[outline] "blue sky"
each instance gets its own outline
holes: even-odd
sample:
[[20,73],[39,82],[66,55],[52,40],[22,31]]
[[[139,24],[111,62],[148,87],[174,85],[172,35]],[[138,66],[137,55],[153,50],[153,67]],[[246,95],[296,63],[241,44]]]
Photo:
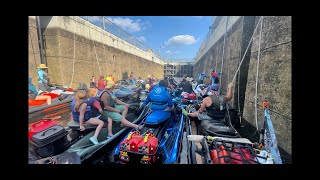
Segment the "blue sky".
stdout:
[[201,44],[207,33],[212,22],[212,16],[106,16],[109,20],[123,29],[130,34],[137,38],[147,46],[159,53],[159,51],[162,58],[169,59],[177,59],[194,58]]

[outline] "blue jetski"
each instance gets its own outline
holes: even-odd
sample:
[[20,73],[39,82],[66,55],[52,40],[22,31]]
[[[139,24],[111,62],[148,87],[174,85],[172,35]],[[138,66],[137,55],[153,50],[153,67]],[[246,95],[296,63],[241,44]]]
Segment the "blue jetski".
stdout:
[[162,164],[179,163],[180,159],[180,153],[182,149],[181,145],[182,139],[182,133],[184,128],[185,116],[182,116],[181,111],[180,112],[178,121],[175,120],[171,112],[160,110],[152,111],[141,123],[145,126],[139,131],[133,130],[125,136],[125,137],[115,148],[112,152],[111,156],[111,162],[115,163],[134,164]]

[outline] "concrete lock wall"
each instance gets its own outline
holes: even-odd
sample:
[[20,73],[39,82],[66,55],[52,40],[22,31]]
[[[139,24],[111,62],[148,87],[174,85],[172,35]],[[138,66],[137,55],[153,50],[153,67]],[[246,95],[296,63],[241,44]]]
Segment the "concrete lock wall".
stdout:
[[29,71],[29,75],[32,79],[32,83],[37,87],[38,82],[37,80],[38,78],[36,72],[36,67],[41,63],[40,56],[39,46],[38,42],[38,38],[36,22],[36,17],[34,16],[29,16],[29,22],[28,41],[28,57],[29,61],[28,65]]
[[152,52],[144,51],[111,34],[81,18],[76,16],[42,16],[40,19],[42,28],[44,45],[49,75],[52,83],[67,85],[75,89],[80,82],[84,82],[88,84],[93,74],[98,81],[101,72],[105,77],[111,73],[117,80],[125,78],[132,72],[137,76],[145,79],[147,75],[152,74],[158,78],[163,78],[163,62],[153,56]]
[[[291,16],[265,16],[263,20],[262,37],[260,43],[260,55],[258,85],[258,98],[257,115],[260,129],[263,121],[262,100],[267,99],[269,102],[270,115],[274,126],[279,147],[291,156],[291,144],[292,140],[291,135],[291,43]],[[232,81],[241,59],[243,58],[243,62],[235,79],[234,94],[231,104],[236,108],[243,112],[243,118],[256,128],[254,98],[255,94],[256,78],[257,60],[259,41],[260,25],[256,30],[253,41],[249,47],[244,59],[243,57],[258,21],[259,16],[243,16],[234,21],[226,31],[225,45],[223,34],[219,39],[215,38],[209,39],[217,41],[213,45],[209,47],[207,52],[195,59],[194,72],[194,77],[203,71],[208,75],[211,68],[222,72],[221,79],[220,93],[225,94],[227,85]],[[215,26],[222,27],[223,19],[220,19]],[[223,53],[223,45],[224,47],[224,56]],[[208,83],[209,79],[204,82]]]
[[[291,70],[292,66],[292,49],[291,26],[291,16],[265,16],[263,18],[260,45],[258,80],[257,96],[258,104],[258,127],[262,127],[262,116],[263,110],[261,106],[264,99],[268,99],[269,105],[270,113],[279,146],[284,150],[291,155],[292,149],[292,88],[292,79],[291,81],[292,74]],[[245,96],[245,103],[243,115],[250,123],[255,124],[255,102],[254,104],[257,66],[258,61],[259,45],[260,25],[259,23],[257,31],[254,36],[253,43],[251,49],[250,65],[249,65],[247,85]],[[260,16],[257,16],[255,23],[257,23]]]

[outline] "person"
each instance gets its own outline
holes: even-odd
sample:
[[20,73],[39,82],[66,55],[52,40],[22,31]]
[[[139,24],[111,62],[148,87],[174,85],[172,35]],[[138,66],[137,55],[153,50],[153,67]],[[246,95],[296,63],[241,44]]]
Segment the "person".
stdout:
[[184,79],[183,79],[182,83],[179,85],[182,87],[182,91],[185,92],[189,93],[190,95],[193,91],[192,86],[190,82],[190,78],[188,77]]
[[172,90],[174,89],[174,87],[170,82],[168,77],[165,77],[164,80],[166,81],[167,87],[168,88]]
[[202,73],[198,74],[197,80],[197,84],[195,88],[196,89],[199,84],[203,84],[204,82],[204,78],[207,78],[208,76],[207,77],[204,71]]
[[98,92],[98,97],[100,95],[105,88],[106,84],[106,80],[104,78],[104,74],[103,76],[101,73],[100,78],[98,81],[98,88],[97,86]]
[[117,99],[115,95],[112,91],[115,87],[115,82],[113,81],[108,81],[105,89],[100,95],[100,99],[102,102],[104,106],[104,115],[111,118],[114,121],[119,122],[119,120],[122,124],[122,125],[133,128],[137,130],[141,130],[143,127],[136,124],[134,124],[127,120],[126,117],[128,110],[129,104],[125,103],[118,99]]
[[146,106],[150,101],[151,103],[151,105],[150,106],[152,110],[157,110],[162,109],[160,110],[170,111],[173,113],[174,113],[175,120],[178,120],[177,113],[173,103],[171,95],[166,91],[166,89],[167,85],[165,80],[160,80],[158,85],[153,88],[153,89],[147,97],[140,108],[141,109]]
[[[232,92],[233,82],[228,85],[226,97],[225,95],[220,95],[218,91],[219,87],[217,84],[214,84],[212,88],[214,92],[213,95],[208,96],[204,98],[202,103],[198,111],[190,113],[188,113],[183,107],[182,110],[183,114],[187,116],[193,117],[197,117],[200,120],[210,119],[214,119],[222,121],[224,121],[226,105],[226,102],[230,101],[232,98]],[[206,112],[203,111],[206,109]]]
[[[97,104],[93,102],[95,101],[90,100],[87,86],[83,83],[80,83],[76,93],[75,95],[75,99],[72,101],[71,105],[72,115],[72,119],[80,124],[80,131],[84,131],[85,129],[84,124],[88,124],[97,125],[94,135],[88,139],[95,145],[99,143],[97,139],[100,132],[103,126],[105,126],[105,123],[101,120],[96,117],[97,114],[94,109],[97,107],[92,104]],[[108,132],[110,137],[112,135],[112,131],[110,128],[110,124],[113,125],[109,123]],[[108,122],[110,122],[109,118]]]
[[131,84],[135,84],[136,82],[136,78],[133,72],[132,71],[129,77],[129,80]]
[[44,92],[48,92],[52,91],[51,87],[49,85],[49,78],[47,72],[44,70],[49,68],[44,64],[40,64],[37,68],[37,72],[36,70],[38,77],[38,89],[43,91]]
[[104,115],[103,110],[103,109],[100,104],[99,97],[96,96],[97,90],[92,88],[93,89],[90,89],[88,94],[89,98],[88,101],[90,108],[91,106],[92,113],[92,117],[96,117],[101,120],[108,124],[107,125],[108,134],[107,138],[109,138],[113,136],[112,131],[112,119]]
[[211,73],[210,85],[217,84],[219,83],[219,80],[218,73],[220,76],[221,72],[216,73],[215,70],[212,70],[210,71]]
[[91,76],[93,77],[90,79],[90,90],[88,91],[92,91],[90,92],[95,93],[95,96],[97,96],[98,92],[97,85],[96,81],[95,76]]
[[111,80],[114,81],[114,79],[112,75],[113,74],[109,74],[106,78],[106,82]]
[[96,80],[95,76],[91,76],[93,77],[90,79],[90,88],[96,88],[97,86]]
[[37,91],[35,87],[32,83],[32,79],[33,78],[29,77],[29,98],[33,100],[46,100],[46,102],[49,106],[51,103],[51,96],[45,95],[41,95],[42,91],[42,90]]

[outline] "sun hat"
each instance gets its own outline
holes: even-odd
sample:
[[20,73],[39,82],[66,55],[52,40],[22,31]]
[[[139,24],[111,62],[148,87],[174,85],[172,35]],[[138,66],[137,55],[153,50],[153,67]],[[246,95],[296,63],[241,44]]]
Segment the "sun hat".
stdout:
[[41,69],[48,68],[45,64],[40,64],[37,68]]

